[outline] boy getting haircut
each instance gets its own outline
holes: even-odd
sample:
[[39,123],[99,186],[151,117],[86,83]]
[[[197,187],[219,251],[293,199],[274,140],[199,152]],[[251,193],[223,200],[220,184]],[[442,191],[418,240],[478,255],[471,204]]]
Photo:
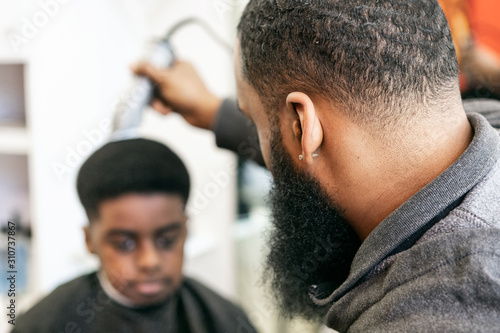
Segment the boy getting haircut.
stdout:
[[100,259],[100,271],[79,277],[57,288],[20,318],[13,332],[223,332],[255,332],[246,315],[237,307],[197,281],[182,276],[183,248],[186,237],[186,222],[185,207],[189,194],[190,183],[188,171],[177,155],[161,143],[144,139],[133,139],[108,143],[91,155],[81,167],[77,180],[77,188],[80,199],[89,219],[89,224],[85,229],[85,237],[88,250]]

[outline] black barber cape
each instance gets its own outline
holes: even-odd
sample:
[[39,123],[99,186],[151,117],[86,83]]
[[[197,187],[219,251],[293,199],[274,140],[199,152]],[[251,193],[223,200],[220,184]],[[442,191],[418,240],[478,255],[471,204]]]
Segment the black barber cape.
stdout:
[[100,285],[96,272],[78,278],[58,287],[53,292],[16,320],[16,324],[12,332],[17,333],[83,333],[90,332],[94,333],[127,332],[169,332],[190,333],[219,332],[224,333],[240,332],[251,333],[255,332],[247,317],[240,309],[201,284],[189,278],[185,278],[182,285],[176,293],[163,303],[158,305],[144,308],[130,308],[120,305],[109,298]]

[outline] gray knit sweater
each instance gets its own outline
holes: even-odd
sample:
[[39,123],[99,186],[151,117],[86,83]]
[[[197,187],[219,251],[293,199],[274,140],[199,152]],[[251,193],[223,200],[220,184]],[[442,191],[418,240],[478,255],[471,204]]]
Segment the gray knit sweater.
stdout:
[[384,220],[365,240],[354,259],[349,277],[342,286],[326,297],[312,296],[316,303],[331,305],[327,318],[327,326],[342,332],[500,332],[500,137],[483,116],[470,113],[469,118],[475,132],[472,143],[460,158],[441,175],[411,198]]

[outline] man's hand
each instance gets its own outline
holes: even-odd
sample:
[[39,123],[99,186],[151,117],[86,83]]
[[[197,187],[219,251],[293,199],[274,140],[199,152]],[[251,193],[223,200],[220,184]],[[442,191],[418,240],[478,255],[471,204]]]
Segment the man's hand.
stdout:
[[207,129],[212,129],[217,112],[223,101],[209,92],[196,71],[191,64],[181,61],[176,61],[172,68],[164,69],[158,69],[147,63],[140,63],[131,66],[133,71],[137,75],[146,76],[152,80],[155,86],[155,95],[151,105],[157,111],[163,114],[167,114],[173,111],[178,113],[185,118],[187,122],[196,127]]

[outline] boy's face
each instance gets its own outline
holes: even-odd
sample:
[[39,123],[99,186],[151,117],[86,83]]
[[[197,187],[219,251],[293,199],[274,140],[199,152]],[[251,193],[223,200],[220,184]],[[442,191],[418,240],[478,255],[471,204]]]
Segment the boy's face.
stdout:
[[179,287],[182,281],[183,248],[186,237],[186,220],[183,201],[179,195],[156,194],[136,194],[132,193],[102,202],[99,208],[99,217],[85,230],[87,246],[90,252],[95,254],[100,258],[101,267],[116,290],[129,299],[136,305],[142,306],[155,304],[164,300]]

